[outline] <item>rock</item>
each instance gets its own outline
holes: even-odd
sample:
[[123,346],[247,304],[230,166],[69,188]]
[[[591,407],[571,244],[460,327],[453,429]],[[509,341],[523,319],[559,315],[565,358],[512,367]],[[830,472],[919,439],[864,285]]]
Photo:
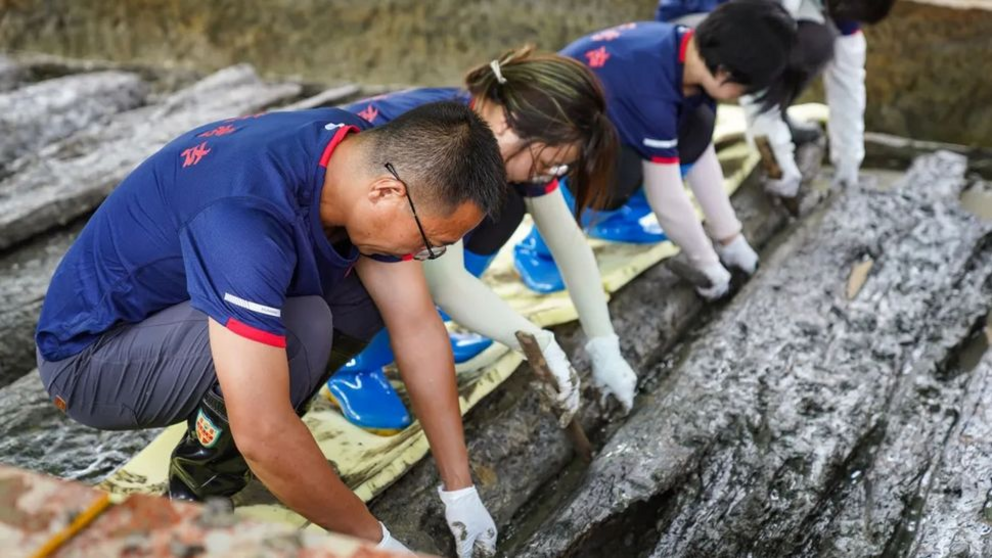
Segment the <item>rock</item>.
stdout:
[[68,418],[51,403],[38,374],[35,370],[2,390],[0,400],[0,462],[61,477],[87,481],[99,480],[111,472],[153,440],[162,430],[156,429],[127,432],[97,430],[82,425]]
[[[942,469],[937,458],[953,424],[944,413],[958,403],[963,389],[952,381],[937,389],[943,363],[953,358],[962,340],[987,311],[992,285],[992,229],[960,209],[956,199],[964,183],[965,158],[957,155],[941,153],[919,159],[904,180],[890,189],[851,189],[788,238],[731,304],[688,343],[658,390],[644,398],[632,417],[613,435],[576,487],[516,556],[599,556],[606,552],[658,556],[866,556],[899,549],[899,532],[913,538],[912,523],[933,476]],[[845,293],[851,266],[869,254],[876,263],[857,297],[849,301]],[[857,497],[868,484],[874,487],[867,498]]]
[[66,138],[75,132],[92,124],[99,124],[114,114],[137,107],[143,103],[149,89],[136,74],[117,72],[100,72],[63,77],[26,86],[5,94],[0,94],[0,172],[17,157],[34,152],[52,142]]
[[23,72],[19,66],[12,60],[4,56],[0,55],[0,92],[7,91],[16,87],[21,81]]
[[345,85],[325,90],[318,94],[279,108],[278,110],[283,111],[305,110],[310,109],[338,105],[347,102],[351,99],[355,98],[361,93],[362,89],[358,85],[352,84],[345,84]]
[[43,150],[37,158],[21,159],[10,166],[11,176],[0,182],[0,251],[55,226],[63,225],[93,210],[133,168],[176,136],[196,126],[226,117],[258,112],[274,104],[298,95],[301,86],[295,84],[269,85],[261,81],[250,66],[242,65],[222,70],[185,89],[168,96],[160,103],[126,112],[112,119],[107,126],[82,131]]
[[918,556],[992,556],[992,500],[990,496],[992,485],[989,476],[992,466],[992,439],[988,431],[992,421],[992,352],[987,354],[963,382],[963,393],[955,408],[950,410],[954,424],[946,433],[945,449],[939,457],[943,467],[929,478],[929,490],[924,505],[917,507],[917,533],[914,548]]
[[82,222],[68,228],[36,239],[0,257],[0,388],[7,385],[36,367],[34,332],[50,279],[63,256],[82,228]]

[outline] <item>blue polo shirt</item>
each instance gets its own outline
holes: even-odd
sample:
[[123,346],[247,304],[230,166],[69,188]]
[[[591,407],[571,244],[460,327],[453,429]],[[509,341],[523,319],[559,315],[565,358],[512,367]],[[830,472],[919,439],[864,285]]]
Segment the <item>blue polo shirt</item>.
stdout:
[[132,172],[96,211],[57,268],[45,299],[35,339],[44,359],[54,362],[77,354],[114,326],[142,321],[153,313],[185,301],[237,334],[268,345],[285,347],[286,341],[281,312],[286,298],[322,294],[345,276],[359,255],[353,247],[340,254],[328,241],[318,215],[327,163],[345,135],[370,127],[365,121],[337,108],[293,112],[279,112],[225,120],[201,126],[175,139]]
[[[659,0],[655,15],[656,21],[671,22],[681,17],[692,14],[713,12],[720,4],[725,3],[729,0]],[[841,35],[848,36],[860,32],[860,23],[851,20],[834,19],[834,23]]]
[[686,98],[682,90],[682,77],[686,48],[693,31],[685,27],[658,22],[638,22],[625,24],[588,35],[568,45],[561,53],[586,64],[597,76],[605,89],[608,115],[617,130],[621,142],[635,150],[643,159],[662,164],[679,164],[678,135],[680,118],[691,113],[702,104],[708,104],[715,111],[715,101],[703,92]]

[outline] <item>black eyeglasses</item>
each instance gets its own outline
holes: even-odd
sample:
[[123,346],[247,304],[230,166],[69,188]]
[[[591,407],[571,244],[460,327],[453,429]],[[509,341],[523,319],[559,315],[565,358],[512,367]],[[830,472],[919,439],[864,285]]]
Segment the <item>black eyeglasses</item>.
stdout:
[[399,182],[404,185],[407,198],[415,221],[424,243],[425,249],[413,255],[413,259],[419,261],[433,260],[438,258],[443,255],[446,251],[447,246],[432,246],[427,237],[412,200],[409,187],[398,175],[392,164],[387,162],[384,166],[391,175]]

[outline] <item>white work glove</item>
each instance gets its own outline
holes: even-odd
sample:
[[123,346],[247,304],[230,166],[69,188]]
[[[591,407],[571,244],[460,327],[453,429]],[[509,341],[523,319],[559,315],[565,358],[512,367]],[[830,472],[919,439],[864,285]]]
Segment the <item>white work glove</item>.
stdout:
[[392,537],[390,533],[384,524],[380,522],[382,533],[382,540],[376,545],[376,549],[387,550],[401,554],[405,553],[414,556],[414,553],[401,543]]
[[782,178],[776,179],[766,178],[764,185],[767,193],[780,197],[789,198],[797,197],[802,180],[801,174],[785,174]]
[[697,287],[697,291],[702,297],[708,301],[714,301],[726,295],[729,290],[731,275],[721,263],[715,263],[699,269],[699,271],[709,279],[711,286],[706,288],[701,287]]
[[552,332],[543,330],[534,336],[542,348],[542,353],[548,365],[558,384],[558,392],[554,397],[554,402],[559,411],[559,426],[563,428],[567,426],[578,410],[580,401],[580,383],[578,375],[564,352],[555,340]]
[[743,234],[738,234],[731,242],[725,245],[719,242],[715,242],[715,249],[720,259],[725,266],[737,268],[751,276],[756,270],[759,258],[758,254],[754,250],[748,243]]
[[637,383],[637,376],[621,354],[618,336],[614,334],[606,336],[596,337],[589,340],[585,346],[592,362],[592,372],[594,384],[601,393],[601,404],[609,395],[613,395],[623,407],[625,413],[629,413],[632,407]]
[[440,485],[437,492],[445,506],[445,518],[455,540],[458,558],[488,558],[496,555],[497,529],[493,519],[482,502],[474,486],[454,491],[445,491]]

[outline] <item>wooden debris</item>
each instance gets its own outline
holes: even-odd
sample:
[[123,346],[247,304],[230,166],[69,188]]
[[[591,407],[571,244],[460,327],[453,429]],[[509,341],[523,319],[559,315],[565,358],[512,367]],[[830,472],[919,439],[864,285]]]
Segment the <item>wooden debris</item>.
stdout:
[[874,264],[874,260],[867,256],[865,259],[857,263],[852,267],[847,284],[846,295],[849,300],[854,299],[862,289]]
[[361,87],[355,84],[345,84],[345,85],[328,89],[316,95],[279,108],[278,110],[283,111],[304,110],[323,107],[328,107],[344,103],[358,95],[361,91]]
[[120,72],[98,72],[98,73],[74,75],[40,82],[0,95],[0,171],[17,157],[36,151],[48,144],[65,138],[90,125],[102,122],[114,114],[134,108],[144,103],[148,90],[146,84],[135,74]]
[[[516,335],[527,360],[539,381],[551,387],[552,392],[556,394],[560,393],[560,388],[543,355],[539,345],[533,335],[519,330]],[[593,454],[591,445],[580,423],[573,416],[566,429],[577,454],[581,460],[587,463],[591,462]]]

